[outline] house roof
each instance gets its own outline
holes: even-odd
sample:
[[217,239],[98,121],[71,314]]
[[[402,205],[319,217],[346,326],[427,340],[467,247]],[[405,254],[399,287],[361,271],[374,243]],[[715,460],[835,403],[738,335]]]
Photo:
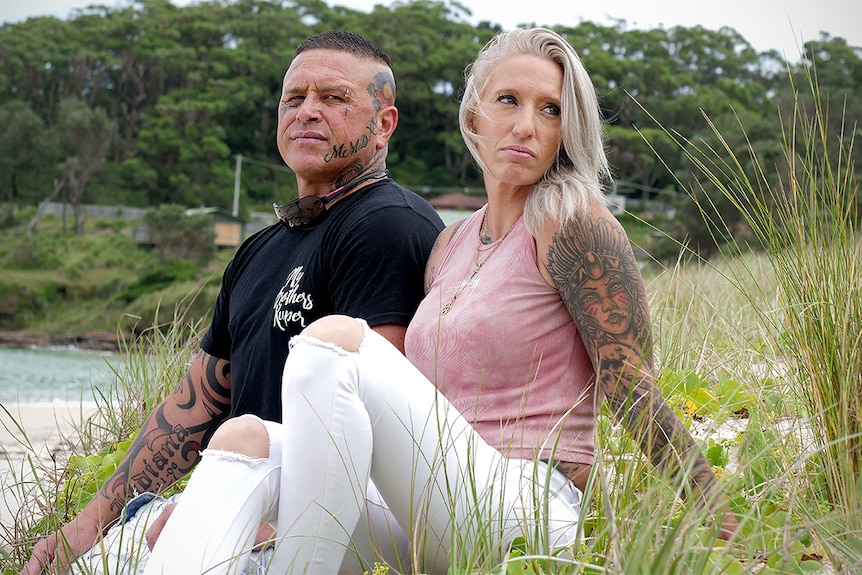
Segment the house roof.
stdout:
[[185,211],[186,215],[208,214],[241,223],[244,221],[243,219],[232,215],[232,214],[218,207],[202,207],[196,208],[190,208]]
[[429,202],[434,208],[441,209],[459,209],[476,210],[487,204],[487,197],[483,196],[472,196],[461,193],[451,193],[432,198]]

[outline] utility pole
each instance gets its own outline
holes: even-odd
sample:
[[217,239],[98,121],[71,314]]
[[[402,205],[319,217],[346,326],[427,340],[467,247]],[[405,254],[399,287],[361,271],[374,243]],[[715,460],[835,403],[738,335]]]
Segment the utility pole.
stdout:
[[242,154],[236,154],[234,193],[232,215],[238,218],[239,205],[240,187],[242,164],[243,158]]
[[293,174],[293,170],[282,164],[276,164],[265,161],[257,160],[251,157],[244,156],[240,153],[233,156],[235,159],[235,171],[234,194],[232,216],[239,217],[239,205],[242,165],[244,163],[248,163],[254,166],[258,166],[273,170],[281,171]]

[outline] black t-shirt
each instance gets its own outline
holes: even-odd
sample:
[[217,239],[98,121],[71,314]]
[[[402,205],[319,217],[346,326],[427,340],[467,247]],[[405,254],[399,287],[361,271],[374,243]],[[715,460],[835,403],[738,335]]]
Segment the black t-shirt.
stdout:
[[307,230],[292,230],[279,223],[258,232],[243,243],[225,270],[211,325],[200,344],[203,350],[213,356],[231,361],[231,415],[252,414],[268,420],[281,421],[281,380],[289,339],[318,318],[336,313],[365,319],[372,326],[388,323],[408,324],[424,294],[423,275],[426,261],[443,224],[436,212],[425,200],[387,179],[365,187],[335,204],[322,222]]

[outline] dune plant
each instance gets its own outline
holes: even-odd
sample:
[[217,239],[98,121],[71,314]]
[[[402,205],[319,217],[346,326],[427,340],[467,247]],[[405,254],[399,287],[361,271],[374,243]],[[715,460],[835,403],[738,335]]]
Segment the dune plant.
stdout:
[[[805,90],[798,89],[792,72],[789,79],[795,96],[790,114],[781,117],[783,155],[778,178],[770,177],[753,146],[737,147],[710,122],[713,137],[695,141],[668,130],[688,157],[699,177],[691,195],[727,263],[723,276],[759,305],[751,306],[764,333],[763,344],[776,353],[771,372],[777,366],[782,382],[774,384],[790,397],[761,392],[764,407],[752,413],[760,427],[780,431],[775,437],[750,436],[741,449],[750,458],[746,472],[752,483],[760,485],[760,513],[777,503],[786,514],[801,517],[816,541],[807,543],[823,550],[836,567],[852,574],[862,569],[862,388],[862,261],[860,249],[858,198],[859,185],[854,164],[854,135],[858,127],[830,121],[833,103],[818,88],[815,65],[805,70]],[[813,444],[801,447],[798,461],[771,461],[771,452],[788,432],[780,430],[768,411],[777,400],[791,402],[800,418],[793,437],[810,437]],[[768,260],[771,281],[760,281],[759,269],[750,265],[746,244],[733,238],[740,228],[724,221],[708,198],[713,190],[738,211]],[[784,534],[785,547],[805,545],[806,537]],[[782,517],[757,517],[763,532]],[[786,485],[783,497],[769,500],[777,484]]]
[[[133,341],[121,341],[121,362],[105,362],[112,373],[112,384],[106,389],[93,387],[96,409],[94,415],[84,418],[76,427],[68,460],[41,459],[31,445],[25,458],[27,474],[13,474],[2,488],[17,499],[21,510],[10,528],[3,529],[0,556],[6,564],[0,573],[16,573],[26,560],[34,543],[72,518],[91,500],[100,486],[113,472],[133,437],[155,405],[160,402],[187,369],[199,340],[200,320],[189,320],[183,311],[190,305],[187,301],[175,310],[172,322],[167,325],[155,324],[141,330],[141,335]],[[18,424],[19,431],[23,436],[24,428]]]
[[[813,104],[799,96],[791,117],[780,118],[785,128],[783,179],[772,182],[752,149],[737,150],[716,130],[713,144],[688,139],[669,130],[700,176],[696,185],[719,192],[743,214],[748,230],[739,237],[737,226],[724,223],[707,204],[700,205],[708,225],[721,240],[721,257],[701,261],[681,243],[679,260],[671,267],[645,273],[654,321],[656,365],[663,394],[695,437],[714,470],[742,524],[737,538],[722,543],[705,509],[686,502],[684,481],[674,483],[650,465],[604,409],[597,430],[597,460],[585,494],[582,521],[583,537],[569,557],[549,556],[539,537],[518,539],[509,549],[497,549],[482,536],[494,530],[477,516],[471,531],[455,535],[452,575],[571,574],[705,574],[858,573],[862,568],[862,480],[862,365],[860,351],[862,313],[856,179],[852,159],[852,139],[831,131],[814,75],[807,77]],[[180,313],[166,330],[159,326],[122,352],[127,361],[116,372],[120,393],[104,396],[97,418],[82,428],[83,454],[100,454],[89,462],[109,465],[155,404],[186,369],[199,330]],[[39,495],[40,507],[53,508],[73,472],[93,473],[96,466],[78,465],[55,469],[56,482]],[[5,552],[12,565],[23,563],[32,543],[46,528],[22,521],[23,535]],[[397,566],[374,564],[371,575],[395,574]],[[763,256],[744,243],[750,236],[759,242]],[[90,488],[81,488],[75,499],[82,505]]]
[[[658,364],[663,367],[660,382],[670,402],[689,426],[706,425],[699,437],[721,480],[740,484],[739,511],[748,518],[746,533],[758,533],[769,524],[770,538],[747,536],[740,542],[722,544],[703,511],[684,503],[680,485],[672,485],[639,455],[638,447],[604,413],[598,430],[598,462],[584,500],[583,528],[585,536],[569,557],[549,557],[541,540],[519,539],[509,550],[494,549],[492,543],[483,540],[483,530],[494,532],[477,517],[472,532],[455,534],[452,574],[509,575],[513,573],[538,575],[588,573],[745,573],[771,559],[778,565],[772,572],[806,573],[802,568],[780,571],[785,557],[776,551],[792,540],[783,536],[784,530],[800,531],[796,520],[779,504],[784,492],[776,487],[767,494],[755,494],[756,486],[747,476],[733,471],[729,452],[741,444],[741,438],[711,440],[709,422],[732,418],[742,407],[754,411],[762,404],[759,386],[764,377],[761,370],[741,371],[738,366],[756,363],[739,359],[732,350],[745,348],[754,337],[740,337],[741,327],[750,323],[751,316],[726,314],[722,320],[710,298],[719,298],[708,269],[696,267],[665,273],[648,283],[660,316],[666,311],[669,323],[659,327]],[[123,349],[124,362],[116,371],[117,385],[113,393],[102,396],[99,415],[80,430],[86,446],[68,469],[58,468],[56,482],[39,497],[45,506],[59,509],[55,514],[45,513],[53,525],[82,504],[120,454],[125,441],[137,431],[144,418],[186,369],[196,341],[197,326],[189,326],[180,312],[171,326],[153,326],[142,339]],[[777,460],[779,469],[787,468],[797,452],[783,452],[765,436],[749,441],[748,458],[765,461]],[[15,564],[24,561],[33,542],[50,528],[43,520],[36,529],[33,521],[21,521],[27,536],[16,542]],[[703,350],[713,349],[713,341],[729,360],[719,365],[718,356],[703,357]],[[722,294],[718,309],[736,307],[730,290]],[[59,511],[61,496],[73,485],[69,507]],[[686,317],[696,318],[701,339],[695,338]],[[373,572],[402,572],[397,566],[375,566]],[[777,412],[765,407],[760,410],[770,419]],[[664,280],[680,288],[665,290]],[[760,550],[772,551],[765,559]],[[763,464],[763,474],[772,469]]]

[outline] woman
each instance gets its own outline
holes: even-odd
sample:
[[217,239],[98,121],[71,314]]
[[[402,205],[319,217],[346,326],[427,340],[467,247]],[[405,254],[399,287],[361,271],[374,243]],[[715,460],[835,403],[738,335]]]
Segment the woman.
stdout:
[[[445,573],[450,560],[497,558],[520,535],[553,553],[577,541],[581,495],[594,458],[593,433],[601,401],[605,399],[653,462],[674,472],[685,466],[695,494],[717,511],[724,507],[712,473],[687,431],[663,399],[652,374],[649,312],[643,282],[624,231],[607,209],[600,183],[608,176],[598,103],[587,72],[568,42],[550,30],[537,28],[501,33],[485,46],[469,70],[460,112],[461,133],[482,171],[489,201],[483,209],[441,233],[426,270],[426,297],[406,332],[406,358],[359,320],[340,316],[322,318],[293,340],[283,376],[283,428],[248,416],[226,423],[216,436],[243,427],[240,453],[257,457],[235,480],[214,486],[231,457],[215,454],[205,474],[198,470],[154,551],[153,573],[184,572],[170,565],[179,552],[203,547],[194,541],[242,541],[230,548],[238,553],[251,542],[259,520],[278,522],[270,573],[337,573],[361,513],[369,476],[399,523],[409,530],[416,572]],[[238,483],[256,487],[243,496],[243,511],[223,522],[242,532],[227,536],[198,528],[219,512],[186,502],[190,493],[222,489],[228,497]],[[723,516],[723,536],[730,536],[738,525],[729,512]],[[186,541],[162,546],[170,529]],[[199,539],[187,540],[193,529]]]

